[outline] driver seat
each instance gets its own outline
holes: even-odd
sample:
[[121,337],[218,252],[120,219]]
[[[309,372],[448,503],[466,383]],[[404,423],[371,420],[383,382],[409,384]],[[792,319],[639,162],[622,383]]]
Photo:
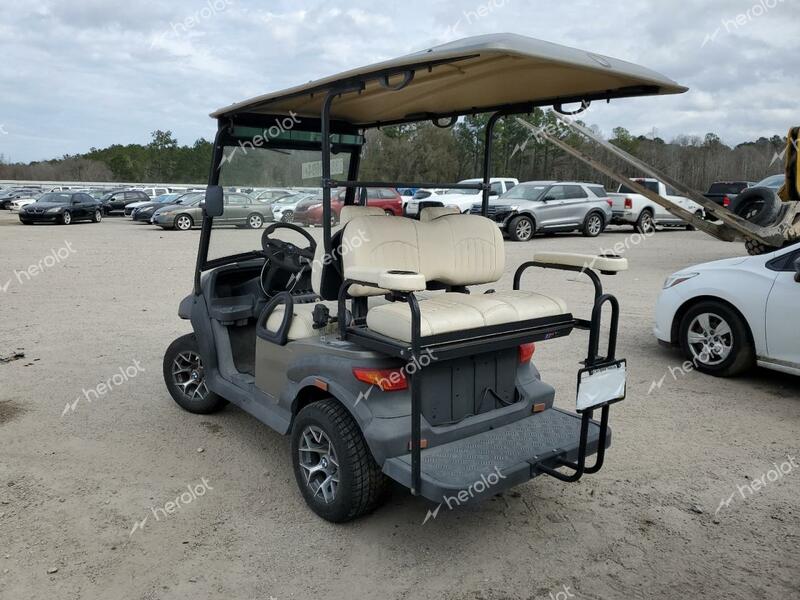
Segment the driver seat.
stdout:
[[[333,258],[326,257],[323,243],[317,244],[311,271],[311,286],[317,297],[315,301],[294,304],[287,337],[288,342],[336,333],[337,327],[336,323],[330,323],[322,328],[314,329],[313,311],[318,304],[324,304],[332,314],[336,315],[338,291],[341,279],[333,264],[334,260],[341,261],[341,243],[344,226],[355,218],[370,216],[385,216],[384,211],[378,207],[348,205],[342,207],[339,219],[339,227],[332,235]],[[271,332],[277,332],[283,320],[285,312],[285,305],[279,305],[269,316],[266,323],[266,329]]]

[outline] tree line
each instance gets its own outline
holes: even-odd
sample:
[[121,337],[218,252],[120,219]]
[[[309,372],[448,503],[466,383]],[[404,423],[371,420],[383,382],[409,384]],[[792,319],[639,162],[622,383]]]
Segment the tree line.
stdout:
[[[482,175],[484,135],[488,114],[460,118],[452,127],[442,128],[428,122],[367,131],[361,166],[361,178],[367,180],[452,182]],[[24,164],[6,162],[0,155],[0,179],[198,183],[207,180],[212,143],[202,138],[189,145],[179,145],[171,131],[155,130],[148,144],[113,145],[102,149],[92,148],[86,153]],[[775,135],[728,147],[712,132],[703,137],[680,135],[668,142],[654,134],[636,137],[623,127],[613,128],[610,142],[696,190],[703,191],[715,180],[740,180],[755,181],[782,171],[783,165],[776,157],[785,144],[785,138]],[[612,187],[616,184],[530,131],[513,117],[500,119],[496,127],[491,172],[494,176],[512,176],[522,180],[567,180],[594,181]],[[576,147],[587,151],[630,176],[638,175],[635,170],[604,152],[597,153],[593,143],[580,136],[557,120],[552,112],[538,109],[521,118]]]

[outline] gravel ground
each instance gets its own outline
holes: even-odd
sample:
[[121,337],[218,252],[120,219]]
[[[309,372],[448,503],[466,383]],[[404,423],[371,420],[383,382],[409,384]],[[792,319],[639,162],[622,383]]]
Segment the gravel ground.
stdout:
[[[738,379],[718,380],[695,372],[669,374],[683,361],[675,352],[659,347],[651,333],[652,309],[664,277],[682,266],[742,254],[743,245],[721,243],[696,232],[664,231],[646,240],[630,238],[630,230],[613,229],[595,240],[566,234],[507,246],[509,269],[499,287],[510,287],[510,272],[536,249],[591,252],[627,243],[631,270],[605,282],[623,303],[619,354],[629,359],[629,399],[611,409],[614,442],[602,471],[573,485],[542,477],[483,503],[440,514],[423,525],[430,504],[397,487],[384,507],[357,522],[337,526],[322,521],[304,506],[291,472],[287,440],[233,406],[211,417],[183,413],[166,393],[161,374],[161,355],[172,339],[190,330],[176,315],[178,302],[190,290],[198,232],[167,232],[120,218],[68,226],[21,226],[13,214],[0,215],[0,478],[0,599],[159,598],[429,598],[433,599],[702,598],[751,599],[800,597],[797,568],[800,557],[800,474],[795,466],[754,493],[745,487],[799,454],[800,379],[760,370]],[[545,379],[557,388],[557,405],[568,408],[574,403],[575,374],[587,340],[579,331],[568,338],[540,344],[534,358]],[[532,272],[524,286],[558,290],[578,315],[586,310],[590,286],[576,277]],[[90,403],[83,394],[121,371],[128,371]],[[249,232],[228,229],[218,239],[239,245]],[[31,277],[15,274],[41,261],[42,270]],[[174,514],[152,512],[177,498]]]

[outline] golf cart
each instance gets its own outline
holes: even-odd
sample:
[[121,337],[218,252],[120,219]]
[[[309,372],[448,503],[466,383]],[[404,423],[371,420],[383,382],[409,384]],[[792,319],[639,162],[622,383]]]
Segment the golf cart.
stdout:
[[[337,523],[363,515],[379,504],[389,478],[434,502],[485,497],[544,474],[568,483],[600,470],[610,443],[609,406],[625,397],[626,362],[616,357],[619,302],[603,290],[601,278],[627,269],[624,257],[536,252],[515,271],[512,290],[470,290],[500,280],[506,268],[503,235],[488,215],[493,128],[501,117],[530,112],[536,107],[686,91],[660,74],[629,63],[508,33],[470,38],[232,105],[211,114],[218,121],[192,293],[181,302],[178,315],[191,321],[194,333],[175,339],[164,357],[164,381],[176,402],[191,413],[212,413],[230,401],[291,440],[291,457],[298,487],[312,511]],[[464,184],[358,181],[359,163],[366,129],[429,120],[442,127],[452,126],[461,115],[492,113],[486,126],[482,181]],[[322,187],[323,230],[320,244],[308,231],[290,223],[274,223],[263,231],[214,229],[214,220],[223,214],[222,186]],[[358,205],[355,190],[363,187],[468,189],[482,192],[482,217],[444,207],[423,209],[419,220],[387,215],[379,208]],[[576,413],[553,407],[555,389],[543,381],[531,360],[536,343],[569,335],[574,330],[588,331],[588,351],[577,372]],[[535,267],[587,275],[594,287],[593,309],[589,318],[574,317],[563,300],[538,288],[527,271]],[[347,190],[338,225],[331,223],[331,196],[334,189]],[[601,323],[606,322],[609,337],[601,344]]]

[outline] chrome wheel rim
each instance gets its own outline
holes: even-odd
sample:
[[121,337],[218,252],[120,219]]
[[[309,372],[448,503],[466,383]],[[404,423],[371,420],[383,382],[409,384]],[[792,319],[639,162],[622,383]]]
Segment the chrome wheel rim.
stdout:
[[63,216],[63,220],[64,224],[70,224],[71,222],[71,216],[69,212],[65,212]]
[[287,211],[283,213],[281,220],[282,222],[286,222],[288,223],[293,221],[293,211]]
[[205,380],[203,365],[201,358],[196,352],[188,351],[178,354],[173,363],[172,373],[173,381],[189,401],[203,401],[209,392]]
[[602,221],[597,215],[590,217],[588,225],[588,230],[591,235],[597,235],[601,232],[602,226]]
[[655,227],[653,219],[649,214],[645,214],[641,221],[641,228],[643,233],[649,233],[654,230]]
[[184,216],[180,216],[177,221],[177,225],[179,229],[184,230],[189,229],[191,226],[191,222],[189,218],[190,217]]
[[694,360],[706,365],[713,366],[721,364],[730,356],[733,349],[734,339],[733,333],[729,323],[718,315],[711,313],[701,313],[692,320],[687,330],[687,340],[690,351]]
[[334,447],[326,433],[319,427],[312,425],[307,425],[301,435],[298,452],[299,465],[302,470],[306,485],[311,492],[313,498],[319,498],[326,504],[330,504],[335,500],[339,482],[339,463]]
[[249,224],[251,228],[257,229],[261,227],[262,225],[262,219],[260,216],[256,215],[252,215],[249,220]]
[[102,220],[102,216],[100,211],[99,210],[95,212],[95,220],[98,221],[98,222]]
[[532,234],[532,226],[531,222],[527,219],[523,219],[516,224],[515,232],[517,237],[522,240],[526,240],[530,238]]

